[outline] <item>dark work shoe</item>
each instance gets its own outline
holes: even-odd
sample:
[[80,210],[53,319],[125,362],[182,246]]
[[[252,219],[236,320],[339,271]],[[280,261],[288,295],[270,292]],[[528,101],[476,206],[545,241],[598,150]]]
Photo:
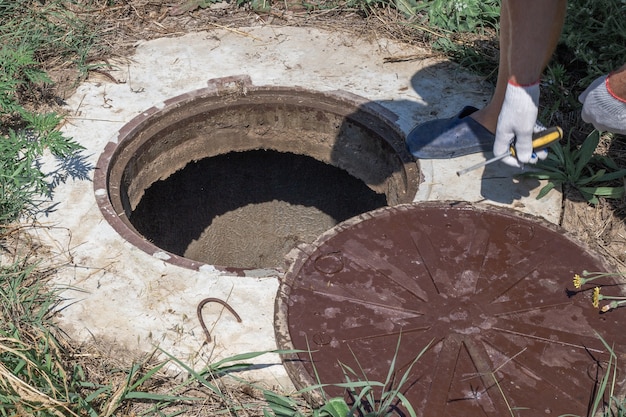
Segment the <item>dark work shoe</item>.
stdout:
[[495,135],[469,116],[479,109],[467,105],[455,116],[451,118],[428,121],[417,126],[407,135],[406,144],[408,149],[414,157],[424,159],[442,159],[458,157],[474,153],[491,151],[495,140]]

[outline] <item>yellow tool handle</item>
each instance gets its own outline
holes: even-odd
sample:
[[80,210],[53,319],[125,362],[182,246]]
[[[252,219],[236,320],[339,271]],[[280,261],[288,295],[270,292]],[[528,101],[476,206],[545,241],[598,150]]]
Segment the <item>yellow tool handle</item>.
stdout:
[[[553,143],[559,140],[563,137],[563,131],[559,126],[555,126],[546,129],[540,132],[534,133],[532,141],[533,151],[537,151],[543,149],[547,147]],[[514,146],[511,144],[510,151],[511,156],[515,156],[516,152]]]
[[[551,144],[561,139],[563,135],[562,129],[557,126],[555,127],[551,127],[540,132],[533,134],[533,138],[532,143],[534,152],[545,148]],[[515,157],[516,153],[513,145],[511,145],[509,153],[505,153],[474,165],[468,168],[457,171],[457,175],[460,176],[468,172],[484,166],[491,163],[504,159],[510,155]]]

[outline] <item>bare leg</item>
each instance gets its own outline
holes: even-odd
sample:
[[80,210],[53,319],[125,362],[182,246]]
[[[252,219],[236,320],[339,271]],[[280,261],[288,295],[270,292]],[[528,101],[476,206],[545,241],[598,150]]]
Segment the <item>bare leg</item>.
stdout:
[[566,11],[567,0],[503,0],[501,6],[500,33],[500,48],[499,69],[496,87],[491,100],[484,108],[474,113],[470,116],[493,133],[495,131],[498,118],[503,101],[508,81],[512,80],[519,84],[529,84],[538,80],[554,51],[561,33]]

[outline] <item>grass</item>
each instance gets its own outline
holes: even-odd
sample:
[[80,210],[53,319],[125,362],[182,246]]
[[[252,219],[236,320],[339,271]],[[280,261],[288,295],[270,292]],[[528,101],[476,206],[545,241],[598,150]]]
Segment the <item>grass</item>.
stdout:
[[[62,13],[59,1],[41,5],[37,2],[13,0],[0,0],[0,69],[0,134],[4,138],[0,143],[0,224],[10,223],[17,220],[26,213],[33,214],[39,206],[40,197],[49,195],[51,191],[39,161],[46,151],[61,159],[72,158],[81,148],[77,143],[64,136],[57,130],[62,118],[52,111],[41,111],[36,108],[48,100],[49,90],[52,81],[41,64],[53,58],[60,59],[76,58],[76,63],[81,69],[84,65],[84,58],[90,48],[93,34],[87,36],[86,25],[75,23],[80,21]],[[82,37],[76,33],[80,28],[83,33]],[[51,50],[57,53],[51,56]]]
[[[48,1],[18,0],[0,0],[0,40],[3,45],[18,49],[25,48],[30,49],[38,63],[49,63],[54,62],[75,67],[83,74],[90,69],[90,59],[106,51],[97,40],[99,35],[98,24],[93,20],[88,18],[89,14],[79,13],[75,11],[85,12],[89,10],[92,1],[79,2],[58,0]],[[82,3],[83,8],[74,8]]]
[[[397,381],[396,378],[396,363],[402,339],[399,335],[396,347],[385,381],[377,381],[370,379],[362,367],[356,354],[350,349],[358,369],[356,370],[346,364],[340,362],[339,365],[346,381],[332,384],[327,384],[320,383],[313,360],[314,370],[318,383],[300,390],[298,394],[305,394],[314,391],[318,393],[323,403],[320,407],[306,410],[313,417],[352,417],[356,416],[369,417],[384,417],[394,415],[402,407],[410,417],[417,417],[415,410],[402,392],[406,385],[412,370],[424,354],[432,345],[432,341],[419,351]],[[264,411],[264,417],[305,417],[302,413],[302,406],[290,398],[271,391],[264,390],[264,397],[270,409]],[[331,386],[345,389],[346,395],[350,400],[349,404],[344,397],[328,398],[323,389]]]
[[[541,189],[537,197],[539,199],[555,188],[570,187],[577,190],[585,200],[592,204],[598,204],[600,198],[620,199],[624,197],[624,184],[622,180],[626,175],[626,169],[620,169],[610,157],[594,154],[600,139],[600,133],[594,130],[579,148],[573,146],[568,142],[564,145],[558,143],[552,146],[552,151],[546,160],[537,163],[538,170],[522,174],[523,176],[547,181],[546,185]],[[616,180],[618,180],[618,185],[607,185]]]
[[[96,417],[123,416],[175,416],[191,410],[205,410],[205,415],[214,415],[224,410],[249,410],[262,407],[258,402],[242,403],[233,398],[219,379],[251,367],[249,360],[270,352],[254,352],[237,355],[208,365],[200,370],[195,370],[166,352],[156,351],[121,369],[106,361],[102,361],[71,341],[64,338],[63,333],[54,325],[53,314],[60,300],[57,292],[46,286],[47,271],[42,271],[36,262],[23,259],[0,267],[0,416],[73,417],[83,416]],[[177,382],[169,377],[174,367],[180,369],[186,377]]]
[[[600,416],[605,417],[626,417],[626,399],[616,397],[615,389],[618,376],[620,372],[618,365],[618,357],[613,348],[599,335],[597,335],[609,353],[609,359],[604,369],[599,369],[602,375],[594,388],[595,394],[591,401],[590,408],[588,415],[590,417]],[[558,417],[582,417],[575,414],[566,414]]]
[[0,268],[0,316],[2,324],[0,330],[0,416],[21,415],[43,416],[52,415],[77,415],[72,409],[76,390],[74,386],[81,369],[65,366],[65,359],[59,342],[52,332],[49,324],[50,312],[58,300],[56,294],[44,286],[42,272],[37,270],[35,265],[26,261],[20,261]]
[[[101,376],[94,374],[89,363],[76,359],[83,355],[81,350],[62,338],[62,333],[53,325],[50,314],[60,298],[45,286],[45,279],[34,265],[22,261],[0,269],[0,416],[75,417],[81,416],[102,417],[127,415],[140,416],[174,416],[190,410],[207,410],[205,415],[214,415],[223,410],[246,410],[260,407],[257,403],[243,404],[232,399],[218,379],[231,373],[247,369],[252,365],[244,361],[270,352],[255,352],[233,356],[212,364],[201,370],[195,370],[166,352],[156,351],[121,371],[106,365]],[[177,367],[189,376],[174,384],[163,372],[168,367]],[[155,356],[165,357],[157,362]]]
[[[41,169],[40,158],[48,152],[58,157],[61,171],[67,165],[62,162],[79,156],[81,147],[58,130],[63,118],[56,113],[55,85],[49,69],[72,69],[77,82],[91,70],[100,68],[97,58],[108,54],[101,36],[103,29],[93,18],[95,11],[125,6],[128,0],[0,0],[0,251],[0,416],[28,415],[48,416],[179,415],[191,408],[212,414],[245,415],[251,410],[266,416],[285,417],[308,415],[319,417],[337,417],[349,415],[387,415],[391,404],[400,401],[414,414],[397,386],[391,386],[392,365],[387,382],[369,381],[362,371],[342,365],[346,379],[341,386],[349,390],[358,401],[349,406],[342,398],[329,398],[320,409],[312,409],[299,398],[262,389],[263,401],[242,402],[230,396],[218,379],[248,367],[246,361],[267,352],[245,353],[195,370],[166,352],[155,352],[121,369],[94,357],[72,344],[54,324],[53,312],[59,301],[58,294],[45,285],[49,271],[42,267],[31,253],[16,254],[10,247],[19,225],[38,212],[52,192],[55,179]],[[616,0],[570,0],[564,32],[556,54],[545,73],[542,92],[542,118],[546,124],[568,122],[572,132],[581,128],[581,122],[567,119],[581,109],[576,97],[592,79],[621,65],[626,53],[626,3]],[[463,66],[494,80],[497,68],[498,1],[493,0],[352,0],[345,2],[305,2],[307,10],[347,7],[368,14],[384,8],[396,9],[405,17],[398,22],[398,27],[413,28],[435,48],[449,55]],[[599,140],[583,130],[585,141],[576,142],[576,135],[554,152],[549,178],[555,187],[559,181],[572,183],[583,191],[593,182],[592,198],[606,198],[600,191],[607,174],[622,175],[617,165],[593,154]],[[613,354],[593,405],[603,415],[626,415],[623,399],[615,398],[612,391],[617,373],[617,356]],[[237,0],[236,6],[266,11],[281,4],[257,0]],[[183,13],[207,8],[214,2],[207,0],[180,2]],[[164,370],[171,367],[179,368],[187,377],[175,383],[164,376]]]

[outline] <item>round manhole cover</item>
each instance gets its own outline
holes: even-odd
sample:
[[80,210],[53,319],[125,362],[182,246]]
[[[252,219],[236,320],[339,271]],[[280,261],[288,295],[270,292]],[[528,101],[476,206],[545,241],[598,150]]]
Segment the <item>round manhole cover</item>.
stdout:
[[[419,416],[494,416],[585,415],[610,357],[599,335],[620,354],[626,350],[626,335],[621,330],[626,312],[619,309],[603,314],[592,306],[593,287],[574,288],[572,277],[585,271],[607,271],[608,267],[601,259],[546,222],[503,209],[439,203],[424,203],[380,209],[340,224],[297,253],[279,291],[276,309],[276,329],[279,348],[310,350],[310,353],[285,356],[285,365],[296,385],[301,388],[319,383],[332,384],[324,389],[329,396],[350,395],[332,385],[350,380],[389,381],[386,391],[399,387]],[[620,289],[609,276],[593,282],[615,293]],[[620,377],[615,388],[621,393],[623,381]],[[404,406],[396,402],[399,414]]]

